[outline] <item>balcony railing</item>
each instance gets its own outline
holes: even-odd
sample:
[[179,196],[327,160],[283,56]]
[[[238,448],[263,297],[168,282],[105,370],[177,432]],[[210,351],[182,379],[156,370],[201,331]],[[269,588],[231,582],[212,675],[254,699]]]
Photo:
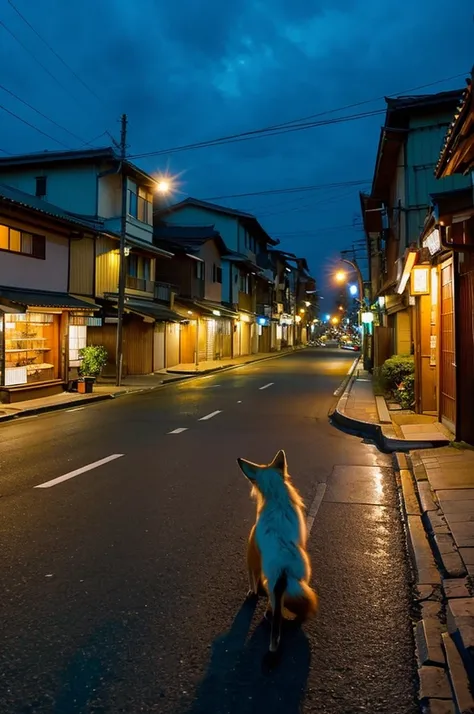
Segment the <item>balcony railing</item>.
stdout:
[[153,293],[154,289],[154,283],[153,281],[129,275],[127,275],[125,284],[127,288],[135,290]]
[[155,282],[154,295],[155,299],[160,301],[169,303],[171,300],[171,295],[173,292],[176,296],[179,292],[177,286],[167,283],[157,281]]

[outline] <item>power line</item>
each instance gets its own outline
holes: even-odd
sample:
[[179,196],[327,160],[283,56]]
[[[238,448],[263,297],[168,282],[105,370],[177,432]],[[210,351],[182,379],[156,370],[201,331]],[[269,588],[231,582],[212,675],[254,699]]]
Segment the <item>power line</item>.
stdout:
[[4,106],[0,104],[0,108],[4,111],[17,119],[26,125],[38,132],[67,149],[72,148],[61,141],[56,139],[52,136],[37,127],[13,112]]
[[173,153],[240,141],[244,141],[265,136],[273,136],[292,131],[298,131],[319,126],[359,119],[386,113],[384,109],[336,118],[322,122],[315,122],[303,123],[310,119],[335,113],[359,106],[383,100],[387,97],[393,97],[406,94],[453,80],[461,77],[465,77],[467,73],[460,73],[446,78],[414,87],[398,92],[324,111],[320,113],[298,118],[279,124],[250,131],[224,136],[219,138],[171,148],[166,150],[162,150],[133,155],[129,157],[134,159]]
[[385,113],[385,109],[381,109],[358,114],[345,116],[322,121],[299,124],[276,130],[261,129],[222,137],[212,140],[174,147],[167,149],[132,155],[127,158],[131,159],[146,158],[151,156],[164,155],[213,146],[218,146],[270,136],[277,136],[283,134],[290,133],[320,126],[325,126],[379,115]]
[[73,75],[95,98],[102,102],[104,101],[95,92],[75,71],[53,48],[18,9],[11,0],[7,1],[13,9],[23,21],[45,45],[54,55]]
[[357,185],[370,183],[371,179],[363,179],[340,182],[322,184],[308,185],[304,186],[275,189],[271,189],[253,192],[215,196],[207,198],[201,199],[205,201],[220,200],[230,198],[271,195],[279,194],[296,193],[323,189],[340,188],[348,186],[357,186]]
[[57,127],[61,129],[80,142],[84,144],[89,144],[89,142],[86,142],[80,137],[76,134],[54,120],[49,117],[7,88],[0,83],[0,89],[7,93],[39,115],[49,121]]
[[423,89],[442,84],[455,79],[465,78],[466,73],[460,73],[450,77],[396,92],[391,94],[380,96],[372,99],[364,100],[344,106],[345,107],[336,108],[290,121],[270,127],[271,128],[279,128],[291,125],[297,122],[306,121],[317,117],[335,113],[358,107],[388,98],[392,98]]
[[66,93],[74,99],[75,98],[68,90],[50,71],[47,67],[46,68],[36,56],[7,26],[4,22],[0,20],[0,24],[20,45],[33,59]]

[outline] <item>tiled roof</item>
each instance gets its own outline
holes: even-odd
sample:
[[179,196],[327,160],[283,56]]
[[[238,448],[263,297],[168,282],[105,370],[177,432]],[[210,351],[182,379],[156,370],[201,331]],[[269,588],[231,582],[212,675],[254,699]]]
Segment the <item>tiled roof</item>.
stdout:
[[88,218],[68,212],[61,208],[47,202],[40,198],[24,192],[13,187],[4,184],[0,184],[0,202],[3,200],[13,204],[39,212],[52,217],[67,221],[73,224],[96,231],[103,230],[103,221],[93,218]]
[[162,215],[173,212],[187,206],[194,206],[216,212],[232,216],[242,219],[242,223],[247,222],[247,225],[250,225],[263,236],[265,237],[266,241],[272,245],[278,245],[279,241],[271,238],[263,228],[256,217],[252,214],[235,209],[230,208],[191,197],[189,197],[175,204],[157,212]]
[[466,114],[470,109],[472,94],[472,84],[474,76],[474,67],[471,73],[471,78],[467,79],[467,85],[464,91],[459,105],[456,111],[453,119],[446,133],[434,173],[438,178],[442,167],[449,163],[453,148],[453,141],[461,126]]

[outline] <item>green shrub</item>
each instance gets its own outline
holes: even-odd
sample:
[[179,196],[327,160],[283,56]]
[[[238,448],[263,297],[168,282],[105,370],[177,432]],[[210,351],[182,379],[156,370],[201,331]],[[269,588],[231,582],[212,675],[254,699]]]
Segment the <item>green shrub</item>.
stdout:
[[80,368],[78,369],[80,376],[91,377],[98,377],[101,373],[108,360],[108,356],[106,348],[100,345],[96,346],[91,345],[79,350],[79,357],[81,360]]
[[414,373],[406,376],[399,386],[395,394],[396,401],[402,406],[403,409],[410,409],[413,407],[415,400],[415,382]]
[[385,390],[395,396],[400,385],[408,377],[414,374],[414,360],[412,356],[408,355],[395,355],[386,360],[381,369],[381,376]]

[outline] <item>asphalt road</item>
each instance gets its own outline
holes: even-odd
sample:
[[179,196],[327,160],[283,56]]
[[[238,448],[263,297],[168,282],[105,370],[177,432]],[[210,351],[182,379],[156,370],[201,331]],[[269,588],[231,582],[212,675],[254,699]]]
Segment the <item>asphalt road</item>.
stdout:
[[[1,596],[0,707],[2,714],[62,714],[159,712],[163,714],[228,714],[317,712],[321,714],[415,714],[415,670],[411,630],[409,573],[391,459],[355,437],[343,434],[328,423],[327,412],[335,401],[334,393],[349,369],[354,356],[337,350],[305,350],[210,377],[166,386],[161,390],[0,425],[0,592]],[[235,461],[239,456],[259,462],[269,462],[279,448],[286,449],[291,475],[309,507],[323,498],[310,534],[309,547],[321,607],[315,620],[301,629],[285,627],[280,665],[270,672],[261,665],[270,639],[262,598],[256,606],[246,602],[245,542],[255,514],[248,486]],[[110,457],[107,461],[85,472],[83,467]],[[58,478],[78,471],[73,477],[57,482]]]

